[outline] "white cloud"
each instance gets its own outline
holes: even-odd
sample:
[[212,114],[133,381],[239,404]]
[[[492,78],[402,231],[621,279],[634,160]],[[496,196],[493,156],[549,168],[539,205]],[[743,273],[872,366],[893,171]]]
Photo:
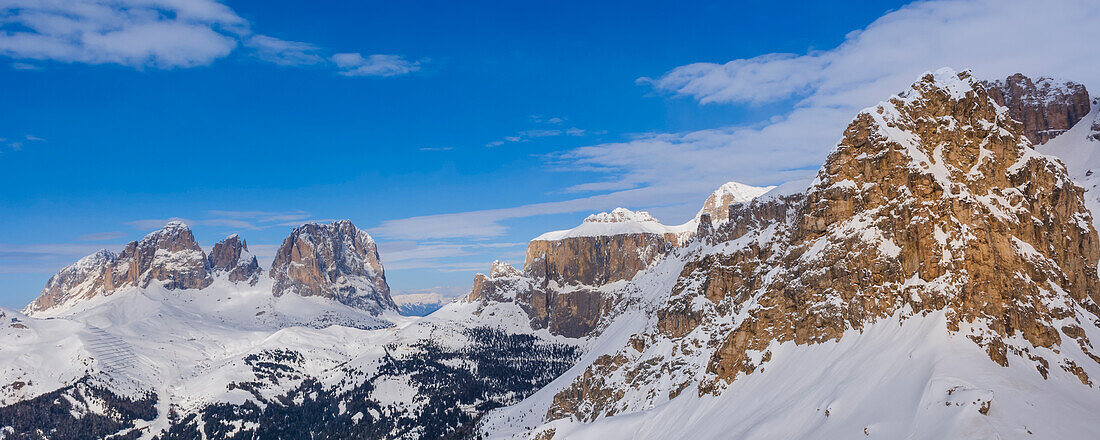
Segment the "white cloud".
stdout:
[[27,141],[45,141],[45,139],[43,138],[28,134],[24,136]]
[[11,63],[11,68],[18,70],[40,70],[40,67],[32,64],[19,62]]
[[309,213],[304,211],[275,212],[259,211],[205,210],[206,218],[200,219],[191,219],[176,217],[164,219],[142,219],[125,223],[141,230],[153,230],[161,228],[170,221],[180,221],[192,227],[199,226],[207,226],[222,227],[240,230],[261,230],[276,226],[296,226],[309,222],[329,222],[333,220],[309,220]]
[[1100,87],[1100,2],[1079,0],[1052,2],[972,0],[918,2],[882,16],[864,29],[849,33],[843,43],[834,49],[803,54],[766,54],[723,64],[697,63],[675,68],[658,78],[639,80],[661,91],[692,98],[704,104],[751,104],[794,99],[792,110],[762,123],[679,133],[642,133],[625,142],[597,144],[548,156],[552,169],[603,173],[607,178],[565,188],[566,192],[605,192],[592,196],[506,208],[416,217],[385,222],[375,231],[383,235],[412,238],[501,236],[508,231],[503,221],[540,215],[607,210],[619,206],[649,208],[667,224],[690,218],[709,192],[727,180],[763,185],[812,176],[840,137],[846,125],[857,112],[902,90],[926,71],[941,67],[972,68],[977,76],[999,79],[1019,71],[1032,76],[1053,75]]
[[399,55],[376,54],[365,57],[358,53],[337,53],[330,58],[340,70],[340,74],[346,76],[368,76],[387,77],[407,74],[420,70],[420,61],[411,62]]
[[1086,82],[1098,80],[1097,41],[1100,30],[1095,24],[1100,17],[1100,3],[1089,0],[1036,2],[1021,0],[986,0],[970,1],[941,1],[916,2],[881,17],[864,29],[850,33],[838,48],[804,54],[766,54],[752,58],[734,60],[724,64],[695,63],[673,69],[656,80],[641,78],[640,82],[651,84],[658,90],[691,97],[703,103],[758,103],[805,95],[804,104],[820,106],[874,102],[896,91],[922,72],[943,66],[972,67],[980,76],[1001,77],[1018,72],[1033,75],[1057,75]]
[[279,65],[288,66],[299,66],[320,64],[327,61],[319,54],[320,48],[308,43],[284,40],[264,35],[252,35],[244,45],[254,50],[256,55],[259,59]]
[[[207,65],[230,54],[242,44],[258,59],[283,66],[325,65],[332,66],[321,48],[311,44],[251,33],[252,24],[219,0],[0,0],[0,43],[0,55],[20,60],[54,61],[63,63],[116,64],[138,68],[184,68]],[[371,55],[365,58],[356,54],[338,54],[332,59],[344,75],[392,76],[417,70],[421,62],[411,63],[396,55]],[[341,55],[357,55],[365,61],[349,69],[337,60],[349,60]],[[14,69],[32,70],[40,67],[24,62],[12,63]]]
[[230,53],[236,45],[235,34],[247,30],[247,23],[227,6],[212,0],[172,1],[119,0],[6,0],[0,4],[4,13],[0,18],[0,25],[12,25],[17,30],[0,33],[0,54],[19,59],[48,60],[94,64],[113,63],[136,67],[148,66],[161,68],[188,67],[207,64]]

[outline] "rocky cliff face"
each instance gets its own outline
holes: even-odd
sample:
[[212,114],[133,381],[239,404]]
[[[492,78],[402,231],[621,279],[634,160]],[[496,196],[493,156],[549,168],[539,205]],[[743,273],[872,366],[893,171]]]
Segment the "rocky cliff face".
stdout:
[[611,212],[591,215],[577,228],[544,234],[529,242],[523,273],[533,278],[565,285],[583,285],[596,286],[622,280],[629,280],[638,272],[666,253],[679,242],[679,235],[672,229],[661,224],[646,212],[631,212],[621,207]]
[[181,222],[170,222],[161,230],[150,234],[139,241],[128,244],[117,258],[112,279],[115,286],[131,286],[146,287],[153,281],[161,281],[167,289],[200,289],[211,285],[212,278],[208,268],[205,254],[194,238],[190,229]]
[[746,203],[755,198],[760,196],[774,188],[774,186],[760,187],[756,187],[743,184],[736,182],[729,182],[724,184],[712,193],[705,201],[703,206],[697,214],[695,218],[698,223],[703,215],[709,215],[711,222],[715,223],[726,222],[729,218],[729,214],[730,206],[736,203]]
[[40,296],[25,309],[29,313],[43,311],[60,305],[100,295],[107,295],[119,289],[129,287],[147,287],[153,282],[159,282],[168,290],[185,289],[199,289],[209,286],[213,281],[204,252],[194,239],[191,230],[181,222],[170,222],[162,229],[129,244],[116,256],[108,251],[102,251],[85,258],[62,270],[50,280]]
[[1008,108],[1010,117],[1023,123],[1024,134],[1035,145],[1043,144],[1069,129],[1090,112],[1090,97],[1084,86],[1074,82],[1062,82],[1049,78],[1032,79],[1018,73],[1005,79],[983,84],[994,101]]
[[[942,70],[923,76],[907,91],[859,114],[845,131],[843,139],[806,193],[758,199],[734,211],[733,219],[710,233],[686,259],[669,297],[657,306],[657,323],[630,338],[629,346],[598,358],[570,386],[558,393],[545,418],[575,417],[582,420],[639,409],[692,389],[701,395],[720,393],[731,382],[765,369],[779,344],[809,345],[839,340],[845,331],[862,329],[881,320],[944,313],[948,332],[970,339],[997,365],[1025,365],[1044,378],[1058,371],[1091,387],[1094,381],[1077,362],[1100,362],[1083,327],[1095,328],[1100,290],[1096,264],[1100,256],[1100,245],[1079,187],[1075,186],[1060,163],[1031,149],[1027,125],[1017,122],[970,73]],[[654,349],[666,355],[650,358]]]
[[27,313],[49,309],[65,302],[70,301],[89,298],[106,293],[107,275],[118,256],[107,250],[102,250],[85,257],[73,264],[64,268],[50,278],[42,292],[25,310]]
[[383,267],[374,241],[367,233],[356,228],[350,221],[344,220],[328,224],[311,223],[294,228],[290,236],[285,239],[276,254],[270,273],[274,281],[273,292],[276,296],[290,293],[306,296],[320,296],[334,299],[348,305],[365,309],[377,314],[387,310],[396,311],[397,307],[391,298]]
[[208,258],[208,265],[215,275],[225,274],[228,280],[235,283],[244,282],[254,285],[258,282],[262,271],[256,257],[249,252],[245,241],[241,239],[238,235],[234,234],[215,244]]

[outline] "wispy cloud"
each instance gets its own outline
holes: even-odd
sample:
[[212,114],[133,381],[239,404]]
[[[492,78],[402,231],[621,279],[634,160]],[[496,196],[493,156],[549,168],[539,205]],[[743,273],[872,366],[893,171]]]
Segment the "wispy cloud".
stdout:
[[[242,46],[255,58],[278,65],[291,66],[326,65],[339,68],[343,75],[393,76],[418,70],[420,62],[409,62],[397,55],[336,54],[330,62],[325,50],[310,43],[286,40],[252,32],[252,24],[227,5],[215,0],[161,1],[135,0],[11,0],[0,3],[0,26],[7,28],[0,36],[0,54],[21,61],[11,64],[14,69],[32,70],[40,68],[26,60],[92,64],[115,64],[142,69],[149,68],[166,69],[204,66],[229,55]],[[343,64],[351,59],[344,55],[356,55],[363,61],[350,67]]]
[[22,244],[0,243],[0,273],[52,273],[72,263],[76,260],[104,248],[116,248],[122,246],[115,244],[71,244],[59,243],[37,244]]
[[28,134],[24,136],[27,141],[45,141],[45,139],[43,138]]
[[551,170],[592,172],[604,177],[563,189],[568,192],[596,192],[600,194],[560,201],[494,209],[415,217],[386,221],[373,231],[380,235],[413,239],[498,237],[507,233],[506,220],[543,215],[605,210],[622,205],[654,209],[663,220],[689,219],[707,194],[722,183],[733,180],[751,184],[774,184],[813,175],[855,114],[904,88],[924,72],[944,66],[973,69],[978,76],[998,79],[1019,71],[1031,75],[1056,75],[1100,88],[1100,26],[1100,2],[1079,0],[1053,3],[1016,0],[949,1],[918,2],[884,15],[865,28],[850,33],[842,44],[833,49],[802,54],[766,54],[723,64],[697,63],[676,68],[657,78],[639,80],[659,91],[693,99],[703,104],[754,104],[794,99],[792,110],[762,123],[677,133],[641,133],[624,142],[591,145],[546,156]]
[[308,43],[284,40],[265,35],[253,35],[246,41],[245,45],[255,51],[256,58],[279,65],[288,66],[300,66],[321,64],[326,62],[325,58],[320,54],[321,48]]
[[121,232],[102,232],[98,233],[91,233],[83,235],[77,239],[80,241],[99,241],[112,240],[124,237],[126,235]]
[[408,74],[420,70],[421,61],[410,61],[399,55],[381,54],[370,55],[365,57],[358,53],[338,53],[333,55],[331,59],[339,69],[339,74],[346,76],[365,76],[388,77]]
[[418,151],[446,151],[453,150],[453,147],[423,147],[418,149],[420,150]]
[[296,226],[310,221],[323,222],[328,222],[332,220],[309,220],[310,214],[304,211],[274,212],[264,211],[209,210],[204,212],[206,216],[200,219],[183,218],[178,217],[134,220],[126,223],[138,229],[145,230],[159,229],[171,221],[180,221],[192,227],[201,226],[213,226],[241,230],[260,230],[275,226]]
[[546,117],[542,115],[531,115],[530,118],[533,122],[537,123],[541,123],[554,125],[558,125],[565,122],[566,118],[556,117]]
[[571,136],[578,137],[587,135],[588,131],[574,127],[566,129],[534,129],[519,131],[514,135],[504,137],[502,140],[490,142],[485,145],[488,147],[494,147],[510,143],[528,142],[534,139],[562,136]]

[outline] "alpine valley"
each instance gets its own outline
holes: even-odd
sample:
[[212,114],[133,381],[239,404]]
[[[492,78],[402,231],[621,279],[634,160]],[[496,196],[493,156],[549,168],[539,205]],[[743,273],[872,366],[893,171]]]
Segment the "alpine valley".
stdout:
[[1080,83],[1019,75],[992,80],[945,68],[920,76],[908,89],[856,114],[814,179],[763,188],[729,182],[704,201],[697,216],[684,225],[665,225],[647,213],[620,209],[591,215],[573,229],[549,232],[530,241],[522,269],[498,262],[473,278],[470,292],[421,317],[440,298],[426,295],[394,302],[375,241],[349,221],[296,226],[278,249],[271,267],[261,267],[242,237],[229,236],[205,252],[186,225],[175,221],[122,249],[96,252],[59,271],[25,310],[0,309],[0,439],[731,439],[819,438],[823,439],[1100,438],[1100,299],[1098,213],[1100,202],[1100,104]]

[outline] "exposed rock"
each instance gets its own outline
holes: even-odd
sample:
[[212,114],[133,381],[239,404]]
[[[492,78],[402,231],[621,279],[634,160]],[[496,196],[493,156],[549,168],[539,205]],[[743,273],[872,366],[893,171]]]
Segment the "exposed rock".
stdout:
[[248,282],[251,286],[257,283],[262,272],[256,257],[249,252],[245,241],[237,235],[233,234],[214,245],[213,249],[208,257],[208,264],[214,274],[226,273],[229,281],[236,283],[241,282]]
[[347,219],[328,224],[309,223],[295,228],[278,249],[271,270],[271,276],[275,280],[273,292],[276,296],[291,293],[306,296],[319,296],[334,299],[348,305],[361,308],[377,314],[387,310],[397,311],[397,307],[391,298],[383,267],[374,240],[365,232],[358,229]]
[[190,229],[183,222],[170,222],[162,230],[149,234],[139,241],[129,243],[118,256],[111,280],[116,287],[129,286],[146,287],[153,281],[162,281],[166,289],[199,289],[209,286],[212,282],[212,277],[208,270],[206,256],[194,238]]
[[[569,386],[556,395],[546,418],[574,417],[585,420],[638,408],[617,398],[625,389],[647,387],[633,393],[656,402],[694,386],[698,393],[720,393],[728,383],[760,369],[770,361],[773,343],[813,344],[839,339],[846,330],[858,330],[881,319],[945,311],[949,331],[964,336],[986,351],[992,363],[1031,365],[1044,379],[1056,364],[1088,386],[1092,379],[1058,347],[1070,342],[1099,364],[1092,341],[1075,329],[1099,315],[1100,284],[1096,268],[1100,245],[1081,194],[1060,163],[1033,151],[1024,127],[994,102],[984,85],[967,73],[945,69],[921,77],[908,91],[857,115],[805,194],[760,198],[731,210],[731,219],[704,239],[716,247],[687,261],[666,303],[658,308],[658,324],[632,337],[629,346],[600,358]],[[644,359],[635,347],[665,346],[682,356]]]
[[697,221],[701,222],[701,216],[705,214],[709,214],[711,221],[715,223],[725,222],[729,219],[729,206],[736,203],[746,203],[776,187],[772,186],[762,187],[756,187],[743,184],[736,182],[729,182],[724,184],[712,193],[706,200],[703,206],[695,217]]
[[555,283],[550,285],[544,279],[527,276],[510,265],[498,261],[493,263],[489,276],[480,273],[475,276],[472,289],[466,300],[481,303],[479,311],[492,303],[515,303],[529,316],[531,327],[535,329],[547,329],[551,334],[577,338],[590,335],[595,329],[610,301],[597,289],[587,286],[560,286]]
[[105,249],[82,258],[75,263],[64,268],[50,278],[42,292],[24,311],[29,314],[36,311],[46,310],[68,301],[85,299],[106,293],[105,283],[107,275],[118,256]]
[[986,82],[985,86],[991,96],[997,103],[1008,107],[1010,116],[1024,124],[1024,133],[1033,144],[1042,144],[1066,131],[1088,114],[1090,109],[1089,94],[1084,85],[1070,81],[1062,82],[1049,78],[1040,78],[1035,81],[1018,72],[1002,81]]
[[683,231],[662,225],[647,213],[630,211],[623,208],[619,208],[611,212],[591,215],[578,228],[544,234],[529,242],[523,271],[527,276],[544,281],[544,285],[554,282],[564,285],[582,285],[597,286],[628,279],[676,246]]
[[161,282],[166,289],[199,289],[209,286],[213,280],[208,267],[206,257],[201,248],[195,241],[190,229],[181,222],[170,222],[163,229],[149,234],[140,240],[129,243],[117,256],[105,250],[89,256],[62,270],[49,280],[41,295],[24,310],[29,314],[100,295],[108,295],[121,288],[132,287],[146,288],[154,281]]

